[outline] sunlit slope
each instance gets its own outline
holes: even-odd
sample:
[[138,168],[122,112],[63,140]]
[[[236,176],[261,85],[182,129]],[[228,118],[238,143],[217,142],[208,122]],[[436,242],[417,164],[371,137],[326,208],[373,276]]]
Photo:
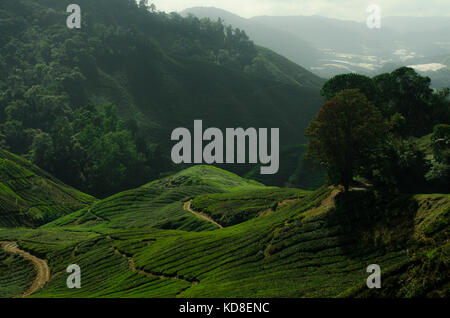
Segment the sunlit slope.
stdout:
[[225,227],[241,223],[250,219],[274,213],[283,207],[307,196],[311,192],[295,189],[265,188],[267,189],[259,189],[243,191],[238,193],[234,192],[226,193],[218,193],[202,195],[195,197],[191,204],[191,208],[195,211],[201,212],[210,217],[215,221]]
[[93,202],[94,198],[78,191],[62,183],[50,175],[23,159],[4,150],[0,149],[0,227],[28,226],[33,227],[44,224],[61,216],[78,210]]
[[[35,297],[291,297],[327,297],[350,296],[378,297],[385,296],[407,297],[422,296],[444,296],[448,291],[448,222],[450,206],[450,195],[383,195],[369,191],[354,191],[345,197],[338,189],[324,188],[313,193],[304,192],[270,212],[257,215],[241,223],[210,231],[186,231],[149,228],[114,230],[103,224],[104,234],[91,232],[77,233],[72,231],[90,231],[87,227],[77,226],[39,230],[24,234],[18,244],[48,260],[52,271],[52,280]],[[268,189],[248,189],[248,184],[235,184],[235,178],[228,179],[225,186],[215,174],[209,179],[217,182],[217,189],[232,191],[234,187],[244,187],[250,201],[257,202]],[[65,266],[74,263],[81,265],[84,277],[83,289],[70,290],[65,287],[66,279]],[[380,264],[384,277],[382,290],[367,290],[365,283],[368,276],[366,269],[369,264]],[[208,170],[187,170],[177,177],[184,178],[188,175],[195,178],[212,173]],[[237,201],[242,199],[242,191],[234,191]],[[170,184],[170,178],[155,183]],[[179,203],[190,198],[187,194]],[[227,209],[232,209],[232,203],[228,203]],[[67,236],[71,232],[76,238]],[[242,206],[236,205],[238,211]]]
[[45,228],[65,226],[89,229],[108,233],[112,229],[147,227],[154,227],[164,229],[176,229],[190,231],[215,230],[216,226],[183,209],[183,203],[198,195],[205,194],[228,192],[238,192],[255,189],[264,189],[264,186],[256,182],[244,179],[232,173],[209,166],[195,166],[169,177],[155,181],[136,189],[120,193],[60,219],[46,225]]

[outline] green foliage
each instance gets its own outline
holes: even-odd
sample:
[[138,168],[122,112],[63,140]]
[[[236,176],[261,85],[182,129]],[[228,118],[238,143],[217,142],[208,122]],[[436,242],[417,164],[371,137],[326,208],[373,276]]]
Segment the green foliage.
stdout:
[[402,115],[405,120],[403,131],[408,136],[421,136],[430,132],[433,126],[446,120],[450,115],[449,103],[447,90],[435,92],[430,88],[430,78],[419,75],[414,69],[403,67],[389,74],[383,74],[376,77],[373,80],[378,91],[378,102],[384,114],[388,116],[391,116],[397,113]]
[[432,137],[431,136],[432,145],[434,156],[436,160],[443,163],[450,164],[450,125],[442,124],[443,125],[438,125],[434,127],[434,131]]
[[396,113],[391,116],[390,121],[390,131],[395,135],[404,137],[408,135],[408,130],[406,124],[406,118],[400,113]]
[[19,256],[6,253],[0,246],[0,298],[10,298],[21,294],[27,291],[36,273],[32,264]]
[[105,112],[99,112],[93,109],[80,109],[74,115],[74,119],[71,123],[65,117],[56,123],[51,134],[40,132],[34,137],[31,149],[31,158],[33,162],[55,175],[61,176],[63,181],[70,183],[86,192],[92,193],[100,197],[119,192],[137,185],[143,184],[154,176],[149,163],[153,157],[144,141],[140,150],[143,152],[138,151],[138,130],[131,131],[124,121],[119,120],[116,115],[115,108],[111,105],[105,105]]
[[[435,286],[426,288],[426,293],[443,294],[448,279],[442,271],[439,280],[435,280],[436,271],[426,269],[427,259],[413,257],[408,251],[423,255],[432,255],[438,263],[446,259],[432,250],[444,246],[450,205],[448,195],[398,196],[372,192],[352,192],[347,195],[337,195],[335,206],[328,198],[332,189],[323,188],[313,193],[301,192],[296,201],[277,208],[275,213],[270,213],[221,229],[202,231],[184,231],[153,228],[117,228],[113,221],[101,228],[72,225],[64,228],[51,226],[25,234],[20,241],[22,247],[49,260],[53,278],[35,297],[279,297],[333,297],[353,292],[352,296],[381,297],[386,294],[407,297],[413,295],[403,286],[412,287],[419,293],[421,282],[440,281]],[[214,206],[227,196],[225,211],[245,216],[246,209],[240,205],[246,199],[258,206],[266,196],[275,201],[290,195],[286,191],[261,187],[250,191],[233,191],[230,185],[243,186],[242,180],[219,170],[203,167],[199,167],[154,183],[151,188],[160,183],[184,191],[188,185],[213,181],[220,188],[232,190],[226,194],[214,194],[197,198],[207,210],[221,212]],[[382,291],[368,290],[365,286],[367,264],[377,263],[384,269],[386,284]],[[68,263],[77,263],[83,268],[84,282],[82,290],[68,290],[65,284],[66,276],[65,269]],[[404,279],[403,273],[419,273],[410,276],[408,284],[394,284]],[[136,215],[125,208],[120,212],[132,221]],[[161,202],[159,209],[164,216],[167,206],[175,203]],[[411,268],[408,272],[393,270],[406,264]],[[143,192],[134,198],[135,203],[146,199]],[[128,257],[141,272],[133,271],[129,266]],[[179,197],[178,206],[185,200]]]
[[443,125],[435,125],[434,132],[431,137],[431,142],[433,153],[433,158],[431,161],[431,167],[430,171],[426,175],[426,179],[432,182],[433,185],[439,189],[448,189],[450,185],[450,125]]
[[427,180],[437,184],[439,188],[444,189],[444,191],[449,188],[450,184],[449,179],[450,181],[450,165],[442,162],[437,161],[433,159],[431,162],[431,167],[430,169],[425,176]]
[[417,143],[412,140],[406,140],[391,136],[387,136],[379,146],[372,153],[370,158],[368,158],[363,170],[362,174],[376,186],[387,191],[398,191],[410,193],[423,191],[427,191],[424,175],[428,169],[428,165],[426,161],[424,152],[419,149]]
[[[198,166],[98,201],[67,186],[22,158],[0,149],[0,226],[44,226],[38,229],[0,229],[0,239],[17,240],[22,248],[48,260],[53,278],[35,297],[330,297],[342,295],[373,297],[445,296],[448,289],[448,235],[449,195],[410,196],[359,190],[335,197],[339,190],[322,188],[312,193],[299,190],[270,188],[217,168]],[[189,127],[198,117],[219,128],[240,126],[280,127],[289,163],[279,178],[267,182],[297,184],[303,175],[315,180],[301,160],[303,137],[303,130],[316,112],[319,101],[317,88],[321,80],[272,52],[255,47],[244,32],[213,21],[156,12],[146,1],[120,0],[78,0],[85,15],[82,30],[68,30],[65,26],[65,4],[58,0],[9,0],[0,2],[0,145],[29,158],[65,181],[101,197],[138,186],[173,168],[165,163],[171,129],[182,126]],[[371,80],[354,74],[335,78],[325,85],[323,93],[329,100],[309,128],[309,155],[329,171],[329,177],[348,186],[354,175],[360,172],[385,190],[412,191],[423,184],[428,165],[423,152],[413,142],[399,138],[429,133],[434,125],[445,122],[448,118],[448,91],[431,92],[428,81],[407,67]],[[28,262],[0,253],[0,296],[8,297],[22,293],[34,271]],[[443,178],[443,158],[448,158],[442,139],[448,127],[438,127],[432,139],[435,159],[430,178]],[[384,287],[381,292],[358,288],[368,278],[365,269],[369,263],[376,263],[387,269]],[[83,289],[70,290],[66,286],[66,266],[75,262],[83,268]],[[192,206],[226,226],[222,229],[183,208],[185,202],[192,200]],[[380,144],[386,130],[384,121],[390,121],[393,137]],[[232,167],[243,175],[251,175],[253,167]]]
[[288,189],[268,188],[249,191],[241,191],[238,193],[210,194],[197,196],[192,202],[192,208],[206,214],[223,226],[229,226],[241,223],[256,217],[264,212],[272,213],[276,212],[278,204],[286,200],[298,200],[306,196],[307,192],[295,189]]
[[[433,125],[440,124],[435,132],[444,136],[450,112],[449,88],[434,92],[430,87],[430,79],[419,75],[412,68],[402,67],[391,73],[382,74],[371,79],[367,77],[354,74],[348,74],[337,76],[325,83],[321,93],[325,98],[329,99],[345,89],[351,88],[360,89],[367,97],[381,112],[389,127],[389,134],[380,145],[374,144],[365,150],[356,168],[369,182],[380,188],[386,188],[390,190],[411,192],[418,191],[430,192],[435,191],[447,191],[449,170],[448,165],[441,157],[447,155],[448,146],[445,141],[445,137],[435,137],[432,142],[424,137],[419,139],[418,146],[409,138],[414,137],[420,137],[431,132]],[[334,143],[329,143],[316,156],[326,151],[333,152]],[[342,161],[337,165],[342,168]]]
[[[323,80],[272,52],[255,47],[244,31],[225,26],[223,21],[214,21],[158,12],[144,1],[139,4],[129,0],[81,0],[77,3],[83,8],[82,29],[73,31],[65,27],[66,9],[59,1],[6,0],[0,4],[3,30],[0,45],[0,142],[12,152],[28,157],[63,181],[82,190],[102,197],[141,185],[158,176],[176,170],[170,163],[170,133],[174,128],[191,126],[195,119],[201,118],[210,125],[221,128],[240,126],[247,127],[280,127],[286,137],[282,139],[283,146],[289,146],[304,141],[303,131],[316,112],[320,101],[318,89]],[[249,71],[259,57],[270,70],[264,73]],[[117,117],[125,122],[112,120],[103,108],[111,103],[117,107]],[[255,167],[236,165],[230,168],[243,176]],[[99,158],[100,153],[105,153],[106,158]],[[97,155],[86,155],[91,151]],[[280,180],[280,185],[288,180]]]
[[338,75],[332,78],[325,83],[321,90],[321,94],[327,101],[332,99],[341,92],[348,89],[359,89],[367,98],[370,102],[374,103],[377,101],[378,95],[375,85],[371,78],[366,76],[352,73],[350,74],[346,74]]
[[322,79],[316,76],[302,67],[292,62],[286,58],[268,49],[261,47],[256,47],[258,55],[253,60],[251,64],[246,66],[244,70],[246,73],[256,75],[265,78],[269,78],[279,82],[307,87],[313,87],[313,88],[322,86],[325,81]]
[[[407,252],[408,257],[404,262],[400,262],[383,271],[383,288],[372,292],[363,284],[342,294],[341,297],[361,297],[366,298],[370,297],[393,298],[403,297],[408,298],[427,298],[448,297],[449,278],[449,270],[448,258],[449,246],[447,241],[448,235],[448,227],[450,207],[448,200],[441,199],[448,196],[439,195],[418,195],[413,198],[418,207],[414,221],[414,233],[410,236]],[[409,228],[400,226],[396,232],[401,236],[408,235],[403,231]]]
[[0,226],[7,227],[25,226],[34,227],[47,223],[63,215],[73,212],[86,206],[94,201],[94,198],[78,191],[62,183],[50,175],[23,159],[10,153],[0,149]]
[[307,156],[321,166],[328,170],[328,174],[332,182],[342,184],[347,191],[355,175],[368,158],[372,150],[381,140],[382,136],[386,130],[381,114],[376,107],[372,105],[362,93],[358,90],[344,90],[331,100],[324,104],[316,119],[311,124],[308,128],[306,133],[310,140],[308,148]]
[[169,177],[155,181],[136,189],[123,192],[96,203],[89,207],[66,216],[46,225],[45,228],[49,228],[65,226],[71,227],[75,226],[103,232],[107,228],[135,228],[148,227],[188,231],[204,231],[215,230],[216,226],[191,214],[183,209],[183,203],[191,198],[205,193],[232,192],[264,188],[259,183],[243,179],[235,175],[213,167],[205,166],[196,166]]
[[[48,260],[52,279],[34,297],[257,297],[334,297],[338,296],[383,297],[443,296],[448,286],[448,221],[450,206],[449,195],[401,195],[369,191],[355,191],[343,196],[337,189],[324,187],[314,192],[286,189],[268,188],[217,168],[198,166],[149,184],[139,189],[122,193],[60,219],[39,229],[31,230],[20,229],[8,230],[0,229],[0,239],[19,241],[21,248]],[[0,251],[0,281],[8,287],[6,296],[18,295],[29,280],[25,266],[30,263],[4,262]],[[232,219],[242,217],[237,223],[218,230],[208,222],[199,221],[195,227],[186,222],[189,213],[182,210],[183,202],[192,198],[205,210],[219,218],[228,215]],[[383,290],[368,290],[365,285],[367,264],[378,263],[383,269]],[[83,289],[70,289],[66,287],[66,266],[73,263],[80,265],[83,271]],[[246,213],[266,208],[273,212],[250,216]],[[8,269],[2,272],[3,264],[8,264]]]
[[340,92],[346,89],[358,89],[365,94],[368,100],[380,109],[384,116],[392,119],[392,131],[402,137],[414,136],[418,137],[431,132],[433,126],[442,123],[447,124],[447,121],[450,116],[450,101],[448,98],[450,93],[449,89],[445,89],[438,91],[433,91],[430,87],[430,78],[421,76],[413,68],[402,67],[392,72],[379,75],[372,79],[366,76],[355,74],[345,74],[336,76],[326,82],[321,91],[322,96],[327,100],[330,100]]

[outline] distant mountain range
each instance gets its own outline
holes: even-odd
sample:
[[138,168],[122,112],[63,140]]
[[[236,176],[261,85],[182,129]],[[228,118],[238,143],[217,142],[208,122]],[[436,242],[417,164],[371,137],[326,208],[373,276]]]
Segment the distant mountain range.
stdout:
[[364,22],[345,21],[318,16],[261,16],[247,19],[217,8],[196,7],[183,11],[182,15],[192,14],[201,18],[206,17],[216,20],[220,17],[228,24],[243,29],[255,43],[269,48],[316,73],[317,75],[328,78],[338,74],[354,72],[370,75],[375,75],[380,73],[385,65],[412,66],[423,74],[432,77],[434,87],[450,86],[450,67],[444,63],[442,57],[450,55],[450,42],[448,38],[450,31],[450,18],[444,17],[387,17],[382,20],[382,29],[368,29]]
[[263,20],[260,22],[254,19],[247,19],[221,9],[201,7],[196,7],[181,12],[181,15],[185,16],[192,14],[200,18],[209,18],[212,20],[216,20],[220,18],[228,25],[239,28],[245,31],[253,41],[257,44],[271,49],[300,65],[308,67],[316,65],[322,56],[322,52],[296,34],[292,32],[279,29],[270,25],[265,24]]

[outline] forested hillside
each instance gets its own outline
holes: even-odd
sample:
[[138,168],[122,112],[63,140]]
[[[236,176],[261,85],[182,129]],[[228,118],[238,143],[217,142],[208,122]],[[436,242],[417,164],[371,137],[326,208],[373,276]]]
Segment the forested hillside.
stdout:
[[[20,155],[25,156],[63,181],[93,195],[103,196],[141,185],[163,173],[176,170],[170,163],[170,132],[177,127],[192,127],[194,119],[203,119],[205,125],[222,128],[234,127],[281,128],[281,147],[304,144],[304,130],[319,108],[321,102],[319,88],[323,82],[320,78],[267,50],[255,46],[244,32],[226,26],[220,21],[212,21],[157,12],[130,0],[81,0],[77,2],[82,9],[82,29],[69,29],[66,25],[66,2],[54,0],[4,0],[0,5],[0,146]],[[242,174],[249,172],[252,167],[228,167]],[[288,169],[287,178],[297,169],[298,159],[296,164]]]
[[212,20],[222,19],[226,25],[231,25],[246,32],[256,44],[269,48],[297,63],[305,67],[317,66],[325,56],[320,50],[316,48],[310,43],[304,40],[296,29],[286,30],[280,30],[259,22],[253,18],[247,19],[228,11],[213,7],[193,7],[182,11],[180,15],[187,16],[191,14],[199,18],[209,18]]
[[[81,30],[66,27],[66,0],[1,0],[0,11],[0,297],[97,298],[141,297],[289,297],[383,297],[387,298],[448,297],[450,289],[449,264],[450,89],[432,90],[430,79],[405,66],[372,78],[357,74],[343,74],[325,81],[277,53],[254,44],[244,32],[218,21],[158,12],[148,1],[120,0],[78,0],[82,13]],[[276,175],[260,175],[260,165],[174,166],[170,157],[171,131],[182,126],[192,130],[194,120],[202,120],[204,128],[280,128],[280,167]],[[382,288],[370,288],[367,284],[369,264],[377,264],[381,270]],[[81,271],[81,288],[71,288],[69,273],[73,265]],[[312,173],[312,164],[323,170]]]

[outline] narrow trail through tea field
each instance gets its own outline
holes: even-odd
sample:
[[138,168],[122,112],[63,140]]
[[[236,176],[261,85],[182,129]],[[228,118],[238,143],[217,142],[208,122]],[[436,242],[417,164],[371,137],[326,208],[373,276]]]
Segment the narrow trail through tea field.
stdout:
[[183,281],[189,283],[190,285],[178,291],[176,298],[180,295],[185,291],[191,287],[195,286],[200,283],[199,282],[198,280],[189,280],[185,278],[181,277],[177,275],[170,275],[158,274],[150,272],[149,271],[136,268],[133,258],[131,256],[127,255],[119,250],[120,249],[115,248],[113,252],[127,259],[128,261],[129,267],[132,271],[148,277],[153,277],[161,279],[166,279]]
[[50,277],[50,271],[46,260],[41,259],[34,256],[25,251],[21,250],[17,244],[17,242],[0,242],[0,246],[8,253],[13,254],[17,254],[24,258],[32,263],[36,270],[37,274],[33,282],[29,288],[26,292],[20,295],[16,296],[16,298],[27,297],[31,295],[41,289],[49,281]]
[[191,207],[192,201],[192,200],[189,201],[184,203],[183,209],[188,212],[189,212],[193,214],[199,218],[203,220],[205,220],[215,225],[220,228],[222,228],[224,227],[213,220],[213,219],[206,215],[202,213],[194,211]]

